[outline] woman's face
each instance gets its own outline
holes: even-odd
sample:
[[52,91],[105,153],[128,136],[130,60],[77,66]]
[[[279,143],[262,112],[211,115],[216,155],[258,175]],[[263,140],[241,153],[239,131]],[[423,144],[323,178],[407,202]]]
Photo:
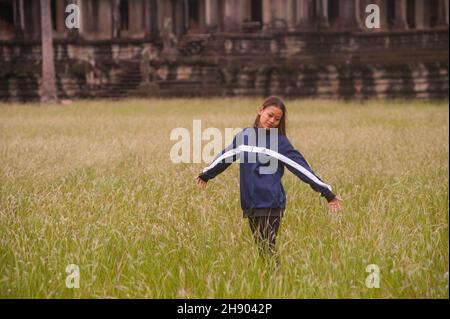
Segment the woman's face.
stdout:
[[273,128],[277,128],[283,115],[283,111],[279,108],[275,106],[269,106],[264,109],[261,106],[258,112],[258,113],[260,117],[260,127],[267,129]]

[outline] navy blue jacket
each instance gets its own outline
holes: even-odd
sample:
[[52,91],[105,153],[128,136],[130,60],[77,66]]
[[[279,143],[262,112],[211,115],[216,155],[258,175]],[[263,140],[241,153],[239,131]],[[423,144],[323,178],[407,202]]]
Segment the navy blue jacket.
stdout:
[[207,181],[214,178],[228,167],[239,157],[240,161],[240,183],[241,205],[243,210],[255,208],[286,208],[286,195],[281,180],[286,167],[314,190],[324,196],[329,202],[335,198],[330,186],[323,182],[321,178],[315,174],[305,159],[292,145],[285,135],[275,134],[277,130],[270,131],[262,128],[251,127],[244,129],[235,136],[232,143],[219,154],[209,166],[205,168],[199,176],[202,180]]

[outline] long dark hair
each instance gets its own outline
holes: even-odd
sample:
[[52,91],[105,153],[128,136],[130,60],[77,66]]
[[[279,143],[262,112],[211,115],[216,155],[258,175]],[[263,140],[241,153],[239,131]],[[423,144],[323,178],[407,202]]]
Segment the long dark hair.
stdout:
[[[264,109],[270,106],[273,106],[278,108],[282,110],[283,114],[280,120],[280,122],[278,126],[278,133],[284,135],[286,135],[286,126],[287,110],[285,105],[283,101],[278,97],[274,96],[269,96],[271,97],[266,98],[261,106]],[[260,115],[258,114],[256,118],[254,123],[254,127],[258,127],[259,125],[260,119]]]

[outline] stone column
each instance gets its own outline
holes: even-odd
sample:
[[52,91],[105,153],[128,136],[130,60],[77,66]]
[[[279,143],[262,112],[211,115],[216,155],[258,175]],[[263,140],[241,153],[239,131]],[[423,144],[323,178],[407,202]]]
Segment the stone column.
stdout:
[[355,30],[361,29],[361,23],[359,13],[359,2],[356,0],[339,0],[339,16],[337,24],[338,29]]
[[393,25],[394,30],[395,29],[404,30],[410,28],[408,27],[407,18],[407,5],[406,0],[389,0],[391,1],[395,1],[395,21]]
[[293,5],[293,1],[283,0],[263,0],[263,29],[280,28],[289,27],[289,25],[293,26],[294,24],[292,9],[290,8],[296,7]]
[[157,37],[158,33],[158,14],[157,1],[155,0],[143,0],[144,20],[145,37],[153,39]]
[[287,4],[286,5],[288,29],[292,30],[295,29],[296,25],[296,0],[287,0]]
[[67,29],[65,26],[65,21],[66,17],[65,13],[66,5],[65,1],[57,1],[56,4],[56,22],[57,26],[56,31],[59,35],[64,36],[66,33]]
[[263,24],[263,30],[271,29],[273,26],[273,19],[276,17],[272,14],[274,13],[276,9],[274,0],[263,0],[263,18],[262,16]]
[[147,27],[146,5],[145,0],[139,0],[135,1],[129,1],[129,32],[132,37],[137,37],[141,38],[146,35]]
[[174,6],[174,14],[173,18],[174,26],[173,31],[174,29],[174,34],[179,38],[184,34],[187,29],[188,25],[188,18],[187,16],[188,12],[187,13],[188,8],[187,1],[185,0],[175,0],[173,4]]
[[313,1],[315,0],[297,0],[297,8],[296,6],[297,15],[296,13],[297,19],[297,28],[302,29],[312,29],[314,26],[313,13],[312,15],[313,7]]
[[218,24],[219,13],[219,9],[218,0],[205,0],[205,23],[206,31],[208,32],[212,32],[217,31],[219,23]]
[[206,5],[205,1],[199,1],[199,22],[198,20],[199,26],[199,32],[201,33],[205,33],[206,27],[206,21],[205,23],[206,15]]
[[[40,39],[41,29],[40,5],[40,1],[28,1],[26,4],[24,0],[22,3],[23,21],[23,32],[25,37],[29,39]],[[18,10],[20,11],[20,7],[21,3],[19,2]]]
[[442,27],[449,26],[449,0],[438,0],[438,16],[436,24],[437,27]]
[[172,1],[168,0],[157,0],[157,10],[158,14],[157,15],[159,19],[158,20],[158,30],[160,30],[160,34],[164,28],[164,24],[166,19],[170,19],[170,23],[172,27],[172,33],[174,29],[173,27],[174,23],[172,15]]
[[287,28],[289,25],[288,3],[288,0],[279,0],[277,1],[276,2],[276,22],[275,27],[278,28]]
[[240,31],[241,27],[241,22],[242,22],[240,6],[240,0],[224,0],[224,13],[223,11],[224,19],[224,31],[231,32],[236,32]]
[[81,8],[81,12],[82,20],[84,28],[83,27],[83,32],[85,36],[88,36],[90,32],[92,32],[93,27],[92,22],[93,19],[92,14],[92,1],[84,1],[80,0],[81,4],[83,5],[79,8]]
[[415,18],[415,28],[421,30],[419,29],[424,29],[429,27],[429,21],[430,16],[429,7],[425,2],[425,0],[415,0],[415,14],[414,12]]
[[112,16],[111,23],[111,34],[112,38],[118,38],[120,35],[120,10],[119,5],[120,7],[120,1],[118,0],[112,0],[111,3],[111,18]]
[[287,28],[289,25],[289,21],[293,19],[290,17],[289,6],[290,1],[286,0],[270,0],[268,1],[263,1],[263,23],[267,29],[274,28]]
[[318,19],[316,25],[321,28],[328,28],[330,25],[328,15],[328,1],[326,0],[318,0],[317,2],[317,6],[316,11],[317,9],[316,15]]
[[151,37],[151,7],[150,0],[143,0],[142,7],[143,5],[143,9],[144,27],[144,37],[147,37],[145,38]]
[[157,0],[150,0],[150,23],[151,37],[154,39],[158,37],[159,35],[159,17],[158,13],[159,11],[158,4]]
[[17,37],[22,37],[24,32],[25,26],[24,17],[24,13],[23,0],[14,0],[13,3],[13,8],[15,35]]

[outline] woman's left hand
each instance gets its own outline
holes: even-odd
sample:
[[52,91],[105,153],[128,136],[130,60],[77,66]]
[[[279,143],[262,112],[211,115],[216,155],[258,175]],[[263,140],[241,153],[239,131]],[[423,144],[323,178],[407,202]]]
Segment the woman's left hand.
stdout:
[[200,188],[205,188],[207,184],[207,182],[203,180],[198,176],[197,175],[196,180],[197,186]]
[[342,200],[339,196],[336,196],[335,198],[328,203],[330,209],[333,213],[337,213],[341,208],[341,204]]

